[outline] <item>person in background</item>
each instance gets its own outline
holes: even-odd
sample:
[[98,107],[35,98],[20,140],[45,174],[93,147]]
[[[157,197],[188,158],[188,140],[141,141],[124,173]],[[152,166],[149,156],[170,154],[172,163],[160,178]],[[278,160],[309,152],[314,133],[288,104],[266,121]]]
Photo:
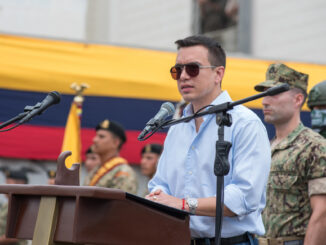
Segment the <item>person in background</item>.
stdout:
[[[141,173],[149,179],[151,179],[154,175],[156,171],[158,161],[162,152],[163,148],[162,144],[158,144],[152,143],[153,144],[148,144],[143,147],[141,153],[141,162],[140,160]],[[149,193],[147,187],[143,196],[145,196]]]
[[55,183],[56,171],[52,170],[48,170],[47,172],[48,178],[48,184],[50,185],[54,185]]
[[263,213],[263,219],[266,231],[265,237],[259,238],[259,245],[278,244],[282,245],[325,244],[326,236],[326,140],[320,135],[302,124],[300,117],[300,112],[307,95],[308,75],[295,70],[281,63],[269,65],[266,74],[266,80],[255,86],[256,90],[260,92],[272,87],[286,83],[290,86],[290,90],[277,95],[264,97],[262,101],[264,117],[266,122],[274,125],[276,134],[271,143],[272,161],[267,190],[267,200],[265,209]]
[[84,165],[88,173],[92,171],[94,168],[99,166],[100,164],[101,166],[101,159],[99,155],[92,150],[92,146],[88,148],[85,155],[85,160]]
[[[25,245],[29,242],[25,240],[21,240],[13,238],[6,238],[5,234],[6,230],[7,219],[8,211],[8,201],[1,206],[0,211],[0,244],[13,245]],[[24,171],[16,170],[9,170],[7,171],[6,172],[6,184],[28,184],[28,179]]]
[[92,150],[100,156],[101,161],[101,165],[95,168],[86,176],[85,185],[120,189],[133,194],[137,194],[138,183],[136,174],[132,168],[129,165],[126,159],[122,158],[119,154],[121,148],[127,139],[123,127],[119,123],[105,119],[96,126],[96,134],[93,140]]
[[[150,194],[146,196],[147,199],[192,213],[190,220],[191,244],[201,245],[215,244],[216,188],[217,183],[214,171],[214,165],[216,154],[216,142],[218,138],[218,127],[215,113],[197,118],[186,123],[181,123],[170,127],[164,144],[164,148],[158,164],[156,173],[149,183]],[[230,171],[224,178],[224,197],[223,218],[221,234],[221,244],[253,244],[257,242],[253,234],[263,235],[264,229],[261,213],[265,205],[265,193],[270,165],[270,148],[266,129],[256,114],[244,106],[240,105],[227,112],[232,116],[233,125],[224,128],[225,134],[225,140],[233,143],[228,158],[230,165]],[[183,116],[190,116],[200,111],[204,111],[209,106],[214,106],[232,101],[227,91],[223,91],[221,86],[226,64],[226,55],[219,43],[212,39],[204,36],[192,36],[176,41],[178,51],[175,64],[170,70],[172,78],[176,80],[179,91],[185,101],[189,103],[183,111]]]
[[312,129],[320,134],[325,138],[326,138],[326,80],[315,85],[310,91],[308,96],[308,100],[307,104],[311,111],[311,123]]

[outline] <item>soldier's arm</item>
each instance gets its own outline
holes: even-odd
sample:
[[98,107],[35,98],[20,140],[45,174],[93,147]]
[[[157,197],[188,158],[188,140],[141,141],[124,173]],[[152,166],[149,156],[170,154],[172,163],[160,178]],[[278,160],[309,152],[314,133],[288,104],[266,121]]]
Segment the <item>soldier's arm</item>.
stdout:
[[310,198],[310,202],[312,210],[312,214],[309,221],[308,225],[304,242],[304,244],[311,245],[323,244],[326,240],[326,231],[325,233],[326,227],[326,194],[321,194],[323,195],[312,195]]

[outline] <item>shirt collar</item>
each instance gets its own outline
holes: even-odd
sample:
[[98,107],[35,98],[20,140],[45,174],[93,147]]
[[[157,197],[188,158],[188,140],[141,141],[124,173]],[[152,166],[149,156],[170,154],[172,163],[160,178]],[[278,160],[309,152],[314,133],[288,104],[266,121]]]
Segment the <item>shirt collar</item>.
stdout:
[[279,149],[285,149],[293,143],[297,137],[301,132],[304,128],[304,126],[301,121],[298,126],[285,138],[274,147],[273,151]]

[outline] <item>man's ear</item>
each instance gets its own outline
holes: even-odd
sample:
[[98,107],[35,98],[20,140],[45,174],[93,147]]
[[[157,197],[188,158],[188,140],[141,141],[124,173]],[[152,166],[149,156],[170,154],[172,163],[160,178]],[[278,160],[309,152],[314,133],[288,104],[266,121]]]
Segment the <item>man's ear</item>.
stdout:
[[301,108],[303,106],[304,100],[304,95],[301,93],[297,93],[295,96],[295,105],[299,108]]
[[219,66],[215,68],[215,75],[216,75],[215,79],[215,83],[221,85],[222,80],[224,76],[224,74],[225,68],[223,66]]
[[118,136],[114,135],[113,139],[113,143],[116,148],[119,148],[120,143],[121,145],[121,140]]

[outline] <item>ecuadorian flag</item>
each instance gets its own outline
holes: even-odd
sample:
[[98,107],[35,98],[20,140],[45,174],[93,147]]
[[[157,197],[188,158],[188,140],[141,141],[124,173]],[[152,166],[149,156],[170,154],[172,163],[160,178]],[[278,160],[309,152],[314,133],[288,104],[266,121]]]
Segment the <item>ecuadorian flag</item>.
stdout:
[[[91,145],[95,132],[95,126],[105,118],[120,122],[126,130],[127,140],[121,151],[121,156],[126,158],[130,163],[139,164],[142,145],[152,142],[164,143],[166,132],[158,132],[145,142],[138,142],[137,137],[149,119],[154,116],[165,101],[178,102],[181,98],[178,92],[176,82],[170,77],[169,70],[175,63],[176,53],[103,45],[40,39],[6,35],[0,35],[0,122],[4,122],[24,111],[25,105],[33,105],[43,100],[50,91],[57,91],[61,93],[61,102],[49,108],[41,115],[35,117],[27,123],[7,132],[0,133],[0,157],[11,158],[19,158],[39,160],[56,160],[63,149],[61,144],[76,144],[68,141],[75,137],[77,140],[80,131],[80,140],[75,151],[78,152],[81,146],[82,157],[86,149]],[[222,89],[228,91],[234,101],[257,94],[254,89],[254,85],[264,80],[268,65],[276,61],[229,57],[227,60],[226,71],[222,84]],[[283,62],[291,67],[305,73],[309,74],[309,89],[315,84],[325,79],[326,65]],[[90,87],[84,92],[83,115],[80,123],[74,111],[78,109],[72,103],[75,93],[69,88],[72,83],[87,83]],[[261,99],[245,104],[261,116]],[[309,113],[305,105],[302,117],[305,124],[309,126]],[[68,134],[76,135],[64,140],[65,128]],[[266,125],[270,134],[273,134],[271,125]]]

